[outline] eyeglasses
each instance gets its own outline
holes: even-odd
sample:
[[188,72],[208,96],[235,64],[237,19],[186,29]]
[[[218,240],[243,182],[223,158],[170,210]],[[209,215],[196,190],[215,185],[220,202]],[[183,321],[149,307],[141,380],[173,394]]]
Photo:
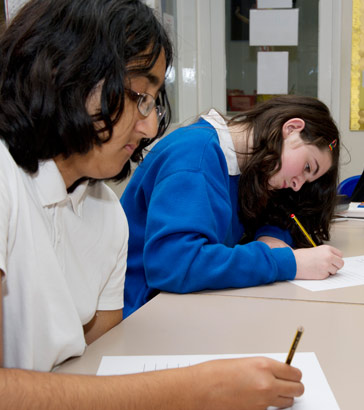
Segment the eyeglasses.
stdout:
[[[157,116],[158,124],[161,122],[165,115],[166,111],[165,107],[161,105],[157,104],[156,99],[151,95],[147,93],[139,93],[130,89],[125,89],[131,99],[137,102],[137,106],[138,110],[143,117],[148,117],[151,112],[155,108]],[[159,95],[158,98],[159,100]]]

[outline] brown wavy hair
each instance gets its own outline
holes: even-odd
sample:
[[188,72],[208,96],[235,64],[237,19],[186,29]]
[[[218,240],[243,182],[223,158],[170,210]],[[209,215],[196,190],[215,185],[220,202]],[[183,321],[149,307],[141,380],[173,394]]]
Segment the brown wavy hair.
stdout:
[[[265,224],[271,224],[290,231],[296,246],[301,247],[311,246],[290,216],[293,212],[318,244],[330,239],[329,230],[336,203],[336,193],[338,181],[338,172],[340,148],[339,132],[327,106],[316,98],[288,95],[273,98],[256,106],[250,110],[235,116],[227,122],[229,126],[239,124],[244,126],[248,133],[253,135],[253,149],[247,153],[240,153],[248,157],[242,170],[239,183],[240,217],[246,229],[246,240],[251,240],[257,228]],[[282,168],[281,158],[283,142],[282,127],[286,121],[293,118],[302,118],[305,122],[305,126],[301,133],[301,137],[305,143],[315,145],[321,150],[330,150],[332,157],[332,165],[328,172],[315,181],[303,185],[300,190],[296,192],[291,189],[270,190],[268,180]],[[331,151],[328,145],[337,139],[336,147]]]

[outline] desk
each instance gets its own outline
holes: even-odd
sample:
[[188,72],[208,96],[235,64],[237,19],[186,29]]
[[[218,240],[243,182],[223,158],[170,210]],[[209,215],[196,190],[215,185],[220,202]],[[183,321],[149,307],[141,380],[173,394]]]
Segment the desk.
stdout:
[[[364,304],[364,286],[358,286],[314,292],[310,291],[288,282],[276,282],[271,284],[248,288],[230,289],[215,291],[206,291],[203,293],[209,293],[218,295],[266,298],[289,299],[308,301],[316,301],[338,303]],[[364,221],[346,220],[334,223],[331,232],[332,236],[329,244],[336,247],[342,251],[345,257],[364,255]]]
[[295,331],[298,325],[303,325],[306,329],[297,351],[315,352],[337,400],[341,410],[353,410],[361,407],[364,382],[364,305],[318,303],[290,300],[241,298],[213,295],[194,294],[180,295],[161,293],[124,321],[88,347],[83,357],[70,360],[58,368],[56,372],[95,374],[103,355],[200,354],[229,353],[282,353],[288,351]]
[[346,220],[335,222],[333,223],[331,231],[331,239],[328,243],[342,251],[345,257],[355,256],[364,254],[364,219],[362,220]]

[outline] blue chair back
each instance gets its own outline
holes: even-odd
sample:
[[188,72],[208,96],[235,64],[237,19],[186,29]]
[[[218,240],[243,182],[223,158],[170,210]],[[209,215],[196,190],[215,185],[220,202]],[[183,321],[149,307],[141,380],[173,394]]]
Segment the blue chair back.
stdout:
[[348,178],[344,180],[338,185],[337,192],[340,195],[346,195],[350,198],[360,178],[360,175],[356,175]]

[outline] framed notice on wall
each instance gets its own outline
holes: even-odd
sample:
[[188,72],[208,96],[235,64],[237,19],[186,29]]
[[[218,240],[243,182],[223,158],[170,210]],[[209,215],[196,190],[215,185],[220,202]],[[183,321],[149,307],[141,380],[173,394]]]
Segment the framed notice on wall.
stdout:
[[364,0],[353,0],[352,29],[352,46],[351,69],[351,85],[350,130],[364,130]]

